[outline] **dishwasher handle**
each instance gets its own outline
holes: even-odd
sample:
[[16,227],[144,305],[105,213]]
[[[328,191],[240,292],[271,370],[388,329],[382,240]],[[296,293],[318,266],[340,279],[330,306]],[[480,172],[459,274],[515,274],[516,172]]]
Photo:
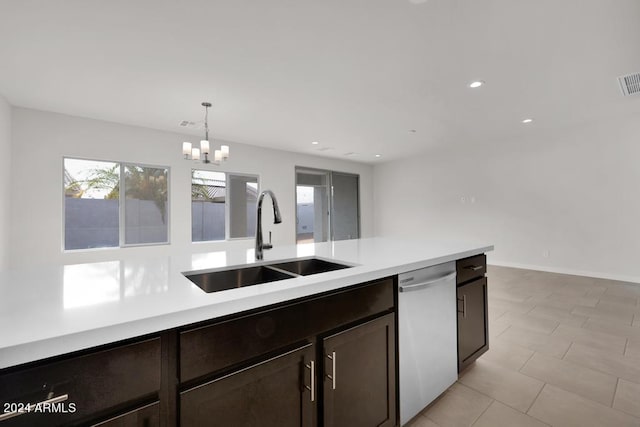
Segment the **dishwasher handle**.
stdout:
[[399,286],[399,292],[409,292],[418,290],[423,289],[430,286],[442,281],[447,281],[456,278],[456,272],[451,273],[428,281],[410,285],[403,285]]

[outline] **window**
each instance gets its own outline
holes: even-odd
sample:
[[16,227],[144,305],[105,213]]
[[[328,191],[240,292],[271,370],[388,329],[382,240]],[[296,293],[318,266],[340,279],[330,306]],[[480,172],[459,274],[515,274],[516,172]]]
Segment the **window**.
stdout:
[[249,238],[255,236],[255,206],[258,194],[258,176],[217,172],[201,170],[192,170],[192,242],[223,240],[227,238]]
[[224,173],[199,170],[193,170],[191,191],[192,195],[192,242],[204,241],[225,240],[225,212],[226,190],[226,177]]
[[256,205],[258,194],[258,182],[256,176],[229,174],[229,206],[230,238],[242,238],[255,237],[256,227]]
[[64,158],[65,228],[65,242],[64,246],[66,250],[168,243],[168,168],[137,165],[133,164]]

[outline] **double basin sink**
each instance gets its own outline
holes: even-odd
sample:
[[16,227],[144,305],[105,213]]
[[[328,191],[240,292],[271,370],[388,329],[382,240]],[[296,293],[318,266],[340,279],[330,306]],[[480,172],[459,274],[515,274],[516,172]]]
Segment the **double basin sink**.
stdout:
[[353,266],[315,258],[308,258],[289,261],[277,261],[272,263],[259,265],[250,265],[220,270],[188,272],[182,274],[207,293],[215,292],[271,282],[348,268]]

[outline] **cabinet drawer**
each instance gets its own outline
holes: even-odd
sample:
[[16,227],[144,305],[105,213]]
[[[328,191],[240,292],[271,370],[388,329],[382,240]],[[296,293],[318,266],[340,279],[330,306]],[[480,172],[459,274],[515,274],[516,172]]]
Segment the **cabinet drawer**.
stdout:
[[160,387],[161,364],[160,338],[156,338],[99,351],[58,361],[46,362],[21,370],[0,372],[0,410],[4,410],[7,403],[11,410],[11,404],[34,404],[54,399],[47,412],[31,412],[8,418],[6,413],[0,412],[1,427],[16,426],[54,426],[76,422],[102,413],[106,414],[110,409],[157,393]]
[[111,418],[105,421],[92,425],[92,427],[156,427],[160,425],[160,406],[158,402],[156,402],[123,414]]
[[456,282],[460,284],[476,278],[483,277],[486,273],[486,255],[482,254],[479,255],[459,260],[456,263],[457,277]]
[[304,339],[378,313],[394,309],[394,292],[393,279],[389,278],[384,280],[295,303],[274,308],[237,318],[181,332],[180,337],[180,378],[182,382],[193,380],[295,343]]

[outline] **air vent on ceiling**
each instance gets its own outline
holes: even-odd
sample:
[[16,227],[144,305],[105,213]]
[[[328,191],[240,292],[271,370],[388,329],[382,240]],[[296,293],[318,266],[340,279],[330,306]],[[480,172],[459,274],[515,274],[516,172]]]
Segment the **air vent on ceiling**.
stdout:
[[179,124],[180,127],[189,128],[197,128],[198,126],[196,122],[186,120],[182,120]]
[[633,73],[635,74],[630,74],[618,77],[619,83],[624,96],[632,95],[640,93],[640,73]]

